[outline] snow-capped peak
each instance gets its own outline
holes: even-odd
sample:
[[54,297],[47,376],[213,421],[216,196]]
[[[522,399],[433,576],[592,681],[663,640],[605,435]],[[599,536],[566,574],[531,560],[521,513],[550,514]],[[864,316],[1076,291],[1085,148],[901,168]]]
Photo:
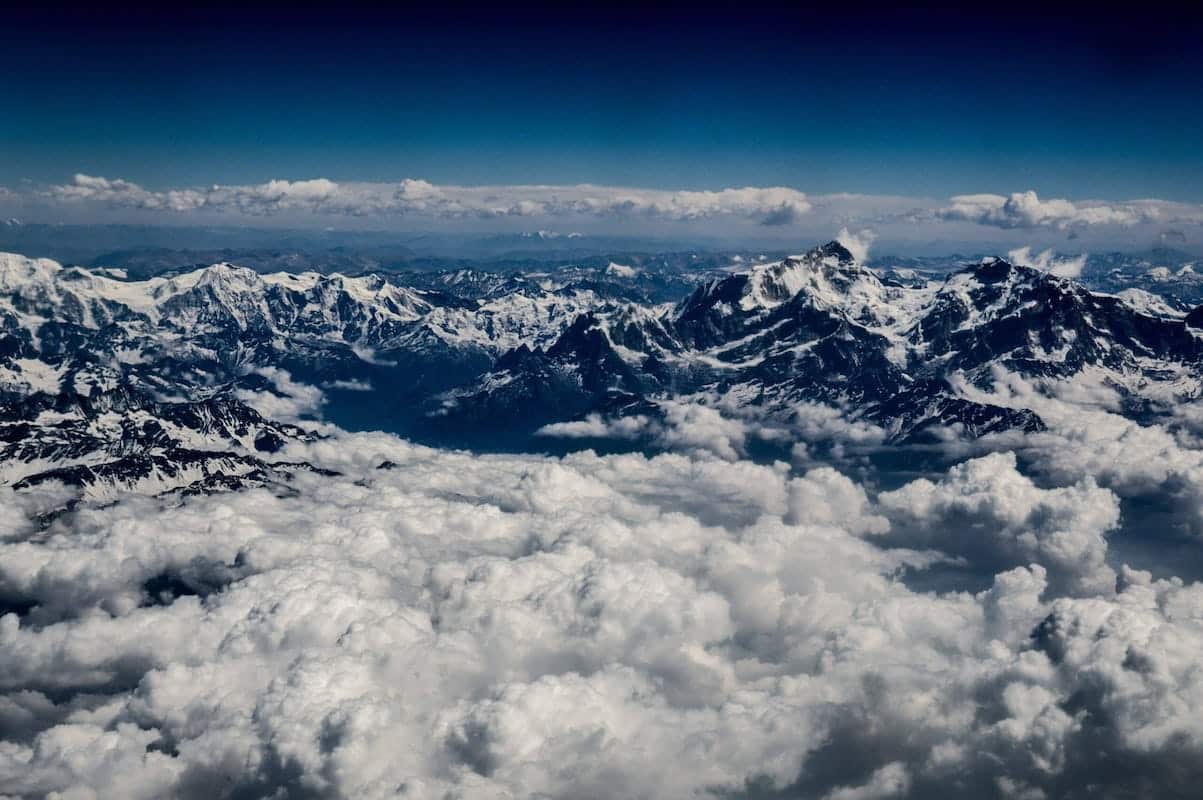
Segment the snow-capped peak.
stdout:
[[31,285],[48,285],[62,269],[61,265],[49,259],[41,258],[36,259],[12,253],[0,253],[0,292],[9,293],[16,293]]
[[852,254],[837,242],[833,241],[806,254],[788,257],[784,261],[754,266],[748,274],[747,286],[739,306],[745,311],[757,308],[771,309],[791,299],[800,292],[805,291],[818,302],[827,306],[843,305],[842,297],[853,283],[862,280],[880,283],[875,276],[856,264]]

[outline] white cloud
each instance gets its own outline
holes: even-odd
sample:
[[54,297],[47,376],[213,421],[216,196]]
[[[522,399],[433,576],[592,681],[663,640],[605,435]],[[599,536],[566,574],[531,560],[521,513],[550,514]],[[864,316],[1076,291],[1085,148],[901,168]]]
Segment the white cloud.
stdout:
[[1051,249],[1047,249],[1037,254],[1032,254],[1030,247],[1025,246],[1008,252],[1008,259],[1015,264],[1034,268],[1064,278],[1079,278],[1088,257],[1084,254],[1074,257],[1058,258]]
[[695,402],[674,400],[659,401],[661,416],[655,419],[645,415],[634,415],[626,417],[606,418],[597,413],[591,413],[581,420],[548,424],[537,430],[537,435],[561,438],[608,438],[632,441],[644,439],[660,447],[679,451],[711,453],[727,460],[735,460],[745,454],[747,437],[762,434],[761,426],[757,422],[724,415],[718,408]]
[[806,441],[828,441],[833,440],[843,445],[871,445],[880,444],[886,437],[886,432],[881,428],[871,423],[861,420],[851,420],[839,410],[832,407],[816,403],[803,402],[792,405],[790,422],[794,433]]
[[[1079,784],[1118,759],[1130,787],[1165,787],[1168,763],[1198,772],[1203,678],[1195,666],[1203,640],[1203,588],[1124,570],[1119,589],[1068,597],[1051,577],[1069,556],[1023,537],[1025,523],[1048,536],[1106,528],[1111,501],[1103,489],[1040,489],[1014,472],[1014,461],[998,455],[902,489],[878,503],[865,488],[828,467],[793,476],[788,467],[677,454],[600,456],[586,451],[559,459],[433,451],[380,434],[338,435],[285,451],[332,472],[296,474],[287,488],[169,499],[132,498],[59,516],[44,529],[12,519],[0,548],[0,598],[37,607],[0,618],[0,783],[9,794],[140,797],[267,796],[390,797],[404,784],[410,797],[677,797],[740,792],[749,785],[820,798],[931,796],[942,786],[1010,786],[1017,794]],[[890,538],[901,509],[930,525],[950,525],[962,517],[989,521],[981,535],[1006,543],[1007,561],[1037,560],[1002,572],[979,594],[914,592],[896,577],[904,565],[920,571],[937,557],[908,548],[935,545],[966,557],[977,545],[958,546],[950,530],[926,541]],[[54,504],[43,497],[22,514]]]
[[[1064,487],[1090,480],[1123,498],[1137,500],[1164,515],[1151,532],[1163,540],[1146,543],[1145,557],[1150,565],[1186,577],[1203,577],[1203,568],[1175,548],[1175,542],[1183,537],[1193,542],[1203,536],[1203,441],[1199,438],[1194,408],[1167,397],[1166,413],[1159,424],[1140,424],[1120,414],[1122,395],[1106,376],[1086,371],[1070,379],[1034,381],[995,367],[993,384],[987,392],[953,376],[953,384],[968,398],[1005,407],[1033,409],[1047,425],[1048,431],[1020,436],[1009,434],[984,437],[978,445],[1014,450],[1021,455],[1029,471],[1044,481]],[[1142,545],[1126,534],[1118,544]]]
[[967,221],[1004,228],[1024,228],[1047,227],[1062,229],[1078,226],[1113,225],[1129,225],[1167,221],[1162,215],[1160,201],[1133,201],[1126,203],[1114,203],[1099,201],[1076,202],[1064,199],[1041,200],[1035,192],[1030,190],[1005,196],[993,194],[962,195],[951,198],[950,205],[937,212],[944,219]]
[[641,272],[637,268],[612,262],[610,262],[605,271],[606,274],[617,278],[630,279],[635,277]]
[[847,249],[858,263],[867,262],[869,249],[876,237],[875,233],[871,230],[865,229],[855,233],[849,231],[848,227],[842,227],[836,237],[836,241]]
[[673,222],[728,217],[752,220],[768,225],[789,224],[812,209],[805,193],[783,187],[749,187],[707,191],[674,191],[587,185],[558,186],[542,185],[485,186],[436,185],[422,180],[408,179],[395,183],[336,182],[323,178],[297,181],[275,180],[253,185],[218,185],[153,192],[129,181],[77,174],[70,184],[50,187],[42,196],[61,203],[94,202],[116,207],[178,212],[204,211],[265,217],[291,211],[344,216],[388,215],[440,218],[561,217],[643,218]]
[[[1120,494],[1132,496],[1173,487],[1180,490],[1197,484],[1203,488],[1203,449],[1190,431],[1189,411],[1181,411],[1188,417],[1169,420],[1186,424],[1187,430],[1173,430],[1165,424],[1140,425],[1116,412],[1120,405],[1118,391],[1088,371],[1066,380],[1031,381],[997,366],[993,371],[993,386],[986,392],[953,375],[952,383],[964,397],[1005,407],[1033,409],[1049,427],[1048,431],[1017,438],[1002,436],[1002,446],[1021,449],[1036,469],[1051,479],[1064,485],[1089,477]],[[993,437],[986,437],[984,444],[989,445]]]
[[51,187],[47,193],[50,198],[62,202],[94,201],[114,205],[180,212],[196,210],[204,204],[202,193],[192,190],[151,192],[134,183],[120,179],[111,179],[77,173],[70,184]]
[[905,765],[895,762],[882,767],[873,774],[867,783],[853,787],[840,787],[826,795],[826,800],[882,800],[901,796],[905,794],[910,784],[910,778]]
[[340,379],[327,382],[322,384],[322,388],[332,390],[364,392],[370,392],[375,390],[369,381],[357,379]]
[[236,397],[267,418],[296,423],[307,417],[312,418],[319,416],[321,408],[326,401],[325,393],[319,388],[293,380],[289,371],[276,367],[266,366],[255,368],[251,374],[261,376],[269,382],[272,388],[258,390],[240,389],[235,392]]
[[640,415],[607,419],[596,413],[591,413],[581,420],[548,424],[537,430],[535,435],[564,438],[601,438],[636,439],[647,432],[651,421],[646,416]]
[[[678,234],[689,231],[751,243],[828,237],[842,229],[845,246],[863,256],[873,238],[880,236],[885,249],[930,250],[932,237],[962,245],[984,242],[1014,248],[1026,239],[1045,247],[1066,230],[1094,247],[1114,247],[1172,233],[1189,243],[1193,226],[1203,225],[1203,205],[1158,199],[1094,200],[1042,199],[1033,191],[998,194],[964,194],[947,199],[842,193],[815,195],[790,187],[732,187],[716,190],[679,190],[587,184],[565,185],[531,184],[464,186],[409,178],[394,182],[335,181],[327,178],[277,179],[255,184],[220,184],[150,189],[128,180],[80,173],[67,183],[42,187],[26,186],[0,198],[11,211],[39,221],[238,221],[244,224],[312,224],[333,227],[380,227],[410,230],[504,231],[538,239],[571,239],[586,234]],[[1156,226],[1156,231],[1132,232],[1135,226]]]
[[746,441],[750,432],[748,423],[742,420],[724,416],[718,409],[691,402],[663,401],[661,405],[665,415],[665,426],[660,437],[662,443],[669,448],[713,453],[728,460],[734,460],[745,453]]
[[579,420],[547,424],[537,430],[536,435],[566,439],[603,438],[644,442],[669,450],[711,454],[727,460],[736,460],[746,455],[749,438],[785,444],[795,442],[800,454],[806,454],[806,442],[826,445],[825,455],[840,459],[850,450],[881,444],[886,432],[870,423],[850,420],[840,410],[819,404],[801,403],[792,405],[790,417],[783,422],[768,420],[754,408],[740,407],[733,397],[702,393],[685,400],[658,400],[658,416],[638,415],[608,418],[594,412]]
[[1063,582],[1065,591],[1106,595],[1114,585],[1116,575],[1105,563],[1107,551],[1106,534],[1119,524],[1119,505],[1117,497],[1088,478],[1073,487],[1041,489],[1018,471],[1015,453],[995,453],[954,466],[938,484],[922,478],[880,497],[883,508],[897,523],[890,537],[911,547],[934,547],[992,572],[1036,562],[1048,569],[1054,581]]

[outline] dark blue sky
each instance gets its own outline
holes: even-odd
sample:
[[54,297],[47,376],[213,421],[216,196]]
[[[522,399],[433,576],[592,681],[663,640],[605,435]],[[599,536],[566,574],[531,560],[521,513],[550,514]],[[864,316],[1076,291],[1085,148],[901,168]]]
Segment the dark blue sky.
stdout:
[[419,13],[226,11],[207,13],[18,12],[0,30],[0,185],[62,182],[76,172],[125,178],[152,188],[312,177],[379,182],[414,176],[442,183],[593,183],[675,188],[786,184],[812,193],[857,192],[935,196],[1030,189],[1063,197],[1203,199],[1203,35],[1197,18],[1152,11],[1125,18],[1073,13],[960,14],[945,9],[899,13],[864,7],[843,12],[765,11],[733,6],[649,13],[618,8],[605,13],[479,10],[463,6]]

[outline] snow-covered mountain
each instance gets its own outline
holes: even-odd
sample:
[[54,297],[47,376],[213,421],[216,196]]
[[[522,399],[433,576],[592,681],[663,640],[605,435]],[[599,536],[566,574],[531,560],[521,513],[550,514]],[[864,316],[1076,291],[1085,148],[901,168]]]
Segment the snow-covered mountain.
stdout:
[[448,416],[495,420],[508,412],[520,419],[537,403],[542,414],[624,413],[624,409],[644,409],[648,401],[683,395],[710,397],[724,407],[754,408],[762,415],[785,417],[799,403],[821,403],[880,426],[892,440],[912,440],[936,432],[973,436],[1013,428],[1038,430],[1043,424],[1033,410],[997,407],[970,399],[957,385],[988,386],[999,368],[1038,380],[1064,380],[1088,372],[1120,393],[1135,411],[1155,412],[1154,399],[1197,397],[1201,345],[1190,318],[1142,294],[1105,295],[1092,293],[1071,281],[996,259],[984,260],[936,282],[910,286],[888,280],[854,262],[849,251],[833,243],[800,256],[706,283],[670,310],[657,311],[629,304],[595,311],[576,320],[550,347],[509,353],[480,385],[452,394]]
[[[0,253],[0,427],[3,431],[0,480],[34,482],[51,478],[100,479],[126,486],[158,478],[168,487],[184,484],[167,465],[189,463],[204,471],[205,453],[216,453],[225,474],[231,469],[228,453],[238,453],[241,475],[261,469],[261,454],[276,451],[287,438],[309,434],[276,418],[270,399],[286,395],[276,384],[279,374],[336,387],[380,386],[373,399],[419,420],[438,394],[484,374],[501,355],[517,347],[547,347],[580,315],[608,303],[611,296],[642,297],[633,287],[559,277],[474,275],[460,270],[415,287],[374,275],[260,274],[223,263],[174,276],[131,282],[115,271],[64,267],[52,261]],[[167,460],[131,458],[168,453]]]
[[670,275],[619,265],[519,274],[465,270],[421,275],[261,274],[227,264],[146,280],[127,280],[119,271],[65,267],[51,261],[0,254],[0,481],[30,485],[54,479],[84,484],[98,495],[130,489],[168,491],[232,480],[285,481],[291,468],[276,456],[290,439],[321,436],[313,414],[324,398],[328,416],[343,425],[387,428],[422,440],[485,447],[532,447],[548,426],[587,419],[653,419],[681,401],[712,406],[726,414],[787,423],[800,406],[832,408],[850,422],[875,426],[891,442],[978,435],[1012,429],[1038,430],[1044,425],[1036,410],[976,400],[1002,369],[1047,387],[1085,377],[1116,392],[1131,415],[1156,415],[1175,401],[1200,395],[1203,314],[1138,290],[1096,294],[1067,279],[990,258],[935,280],[900,281],[859,264],[848,250],[834,242],[801,255],[739,271]]

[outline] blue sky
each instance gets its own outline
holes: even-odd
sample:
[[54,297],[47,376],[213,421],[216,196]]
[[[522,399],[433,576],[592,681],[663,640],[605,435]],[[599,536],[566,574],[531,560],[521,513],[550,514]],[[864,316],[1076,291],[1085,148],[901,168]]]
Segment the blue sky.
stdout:
[[731,5],[650,12],[618,7],[599,13],[454,7],[438,12],[283,13],[258,11],[130,13],[24,11],[0,32],[0,185],[20,194],[71,181],[75,173],[131,181],[149,190],[315,178],[344,182],[394,182],[413,177],[439,184],[592,184],[671,190],[783,185],[812,195],[856,193],[942,199],[965,194],[1035,191],[1046,198],[1203,202],[1203,61],[1199,18],[1150,13],[1134,18],[1015,11],[967,16],[946,10],[895,12],[865,7],[839,12],[748,10]]

